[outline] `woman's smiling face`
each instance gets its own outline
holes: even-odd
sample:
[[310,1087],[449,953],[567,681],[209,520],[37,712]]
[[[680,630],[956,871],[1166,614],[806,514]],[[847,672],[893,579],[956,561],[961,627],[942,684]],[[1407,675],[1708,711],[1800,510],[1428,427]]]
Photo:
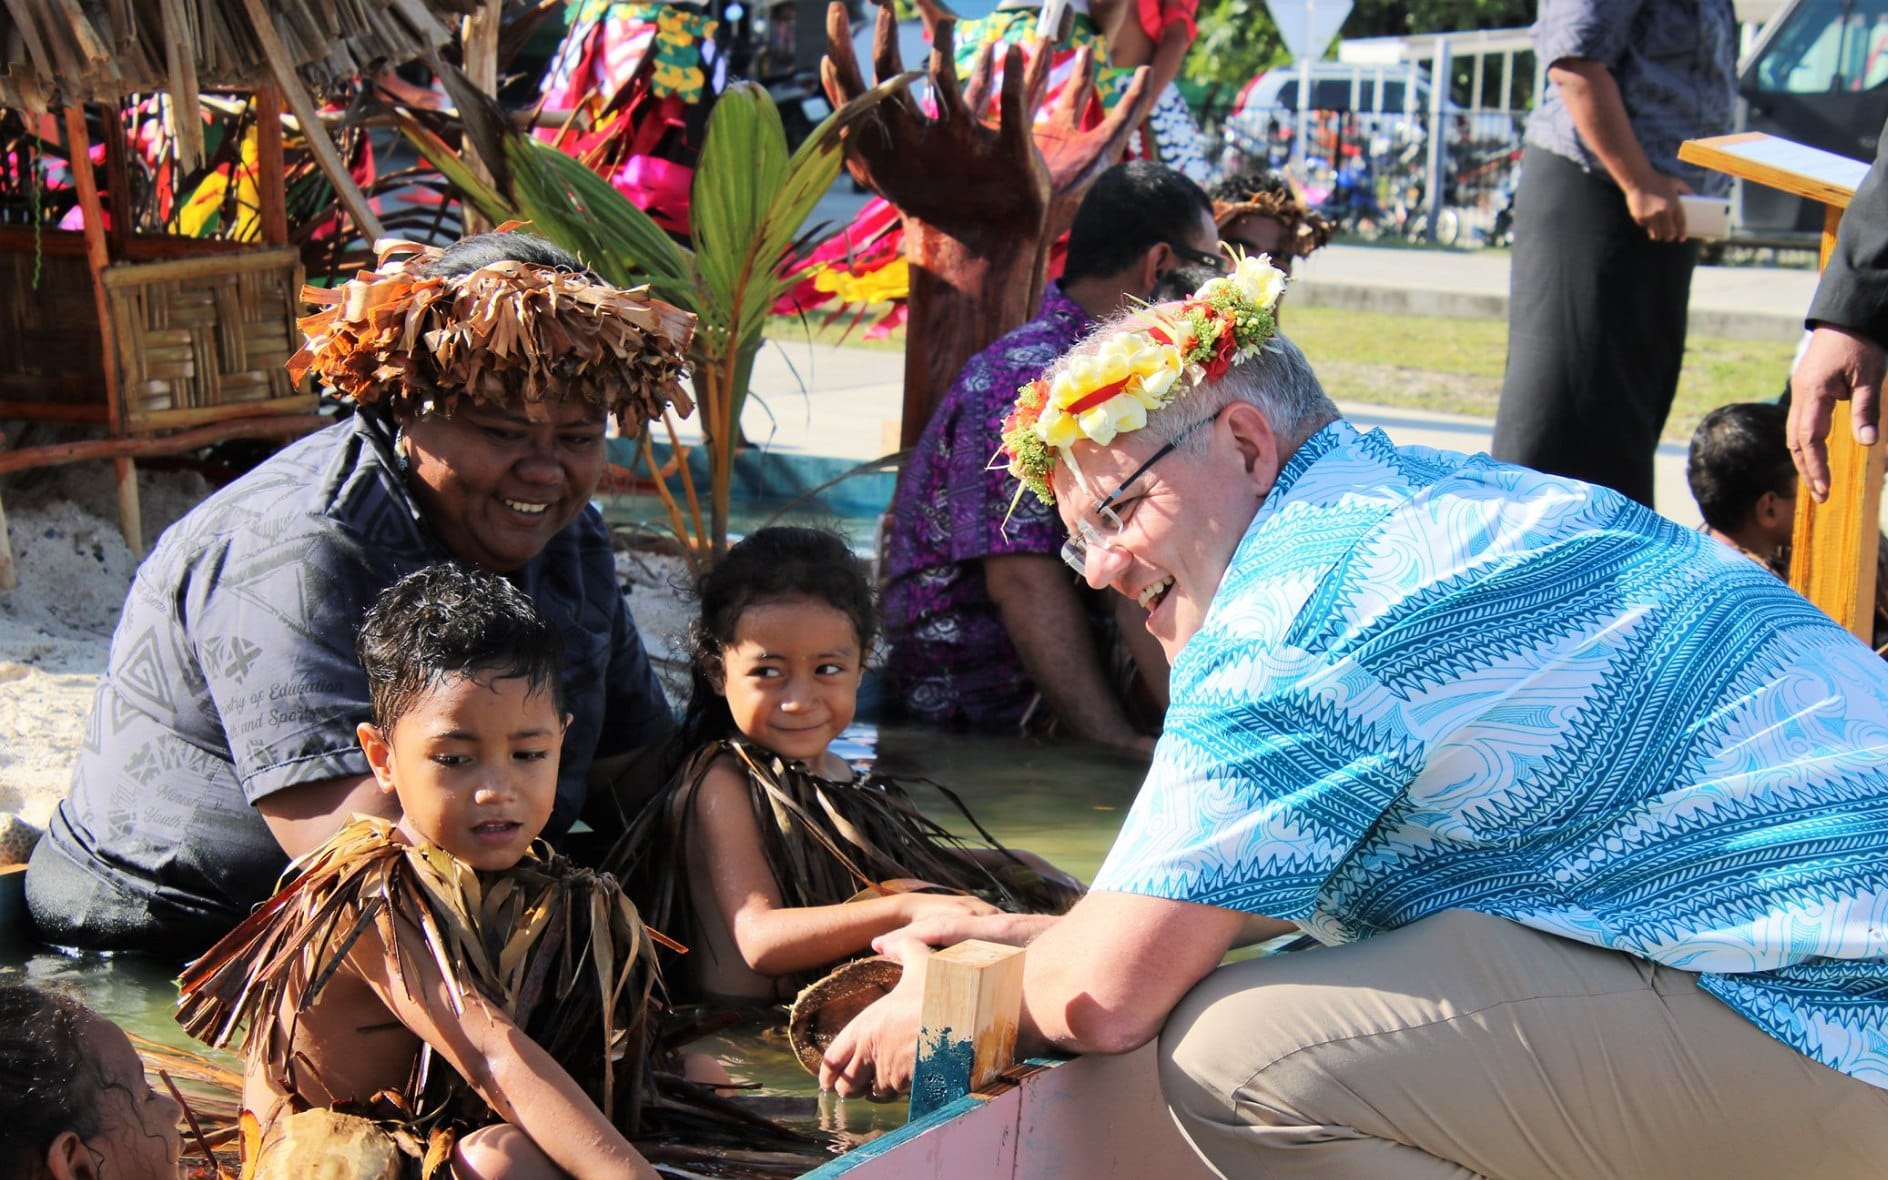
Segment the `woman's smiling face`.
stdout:
[[412,490],[426,520],[453,557],[494,572],[511,572],[531,560],[584,509],[606,465],[604,411],[581,401],[548,403],[546,420],[532,421],[520,406],[489,406],[463,399],[451,414],[425,414],[401,422]]

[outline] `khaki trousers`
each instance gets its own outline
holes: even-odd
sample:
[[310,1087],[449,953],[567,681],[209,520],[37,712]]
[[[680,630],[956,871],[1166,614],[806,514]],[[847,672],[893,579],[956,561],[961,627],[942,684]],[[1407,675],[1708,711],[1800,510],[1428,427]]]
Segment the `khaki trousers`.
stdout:
[[1695,976],[1467,911],[1450,911],[1356,944],[1287,954],[1224,966],[1202,981],[1171,1015],[1160,1045],[1162,1090],[1182,1132],[1221,1175],[1230,1178],[1567,1178],[1888,1177],[1888,1092],[1820,1065],[1771,1037],[1695,985]]

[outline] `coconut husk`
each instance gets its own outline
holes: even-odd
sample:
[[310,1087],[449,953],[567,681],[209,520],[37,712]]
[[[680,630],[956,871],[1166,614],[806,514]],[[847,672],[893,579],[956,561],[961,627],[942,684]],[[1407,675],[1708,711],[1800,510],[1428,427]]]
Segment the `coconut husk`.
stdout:
[[[706,744],[689,758],[664,792],[643,810],[604,862],[621,876],[651,924],[692,937],[701,924],[691,896],[689,858],[695,797],[709,769],[718,758],[732,757],[744,772],[767,866],[786,908],[833,905],[864,895],[906,891],[901,879],[915,879],[923,887],[972,894],[1012,912],[1063,913],[1079,895],[1014,861],[995,870],[962,854],[969,849],[1003,849],[952,791],[927,781],[980,839],[962,840],[923,813],[901,783],[885,776],[864,773],[846,781],[826,779],[744,740]],[[813,980],[811,975],[787,981],[789,992]]]
[[316,1176],[324,1180],[401,1180],[407,1158],[390,1134],[372,1120],[319,1108],[295,1113],[277,1121],[264,1138],[247,1175],[247,1180],[305,1180]]
[[891,991],[902,977],[902,966],[887,957],[877,956],[847,962],[802,990],[791,1005],[788,1021],[789,1046],[807,1072],[817,1075],[824,1050],[847,1024],[868,1006]]
[[495,406],[521,406],[535,420],[547,416],[549,403],[578,399],[614,414],[623,433],[633,435],[671,406],[684,416],[694,408],[680,381],[696,317],[649,295],[647,288],[620,289],[581,273],[513,261],[495,263],[462,275],[443,277],[421,273],[442,251],[410,242],[382,241],[377,269],[363,271],[338,288],[304,287],[303,297],[321,309],[299,320],[306,342],[285,366],[295,383],[313,369],[341,396],[362,405],[385,402],[406,413],[450,412],[463,397]]

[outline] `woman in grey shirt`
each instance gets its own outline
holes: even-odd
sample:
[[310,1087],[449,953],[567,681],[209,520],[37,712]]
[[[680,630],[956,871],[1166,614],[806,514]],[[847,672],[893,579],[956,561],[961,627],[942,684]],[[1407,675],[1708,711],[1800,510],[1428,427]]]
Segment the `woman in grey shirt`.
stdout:
[[403,258],[404,247],[329,297],[331,309],[303,321],[311,338],[290,369],[314,367],[358,412],[286,449],[202,503],[161,537],[130,590],[67,796],[33,855],[25,889],[40,934],[54,944],[189,957],[221,936],[271,891],[290,858],[318,846],[349,814],[386,809],[353,734],[368,714],[368,688],[352,649],[360,614],[380,590],[410,571],[449,558],[507,575],[558,625],[565,639],[564,694],[570,712],[555,812],[546,833],[556,838],[577,818],[592,785],[609,780],[672,721],[616,582],[608,533],[590,498],[604,468],[606,415],[632,434],[670,402],[689,408],[676,380],[693,318],[651,298],[604,285],[565,252],[528,235],[501,232]]

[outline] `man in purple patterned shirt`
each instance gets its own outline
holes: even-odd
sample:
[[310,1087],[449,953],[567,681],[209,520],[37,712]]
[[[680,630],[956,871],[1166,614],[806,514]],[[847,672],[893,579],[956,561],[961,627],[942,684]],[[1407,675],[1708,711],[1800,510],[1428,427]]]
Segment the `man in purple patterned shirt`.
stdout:
[[1079,209],[1070,234],[1065,274],[1047,287],[1039,315],[971,358],[929,422],[898,484],[883,571],[890,711],[924,723],[993,732],[1016,731],[1039,697],[1065,733],[1112,746],[1151,753],[1152,739],[1137,732],[1109,676],[1097,624],[1125,609],[1120,634],[1144,670],[1152,663],[1160,674],[1148,678],[1154,696],[1164,705],[1165,666],[1145,633],[1139,608],[1109,591],[1104,599],[1078,582],[1058,557],[1066,534],[1054,510],[1025,495],[1013,505],[1017,483],[991,462],[1017,391],[1088,333],[1095,321],[1135,301],[1182,297],[1212,274],[1219,261],[1211,201],[1199,187],[1177,171],[1145,161],[1115,166],[1098,179]]

